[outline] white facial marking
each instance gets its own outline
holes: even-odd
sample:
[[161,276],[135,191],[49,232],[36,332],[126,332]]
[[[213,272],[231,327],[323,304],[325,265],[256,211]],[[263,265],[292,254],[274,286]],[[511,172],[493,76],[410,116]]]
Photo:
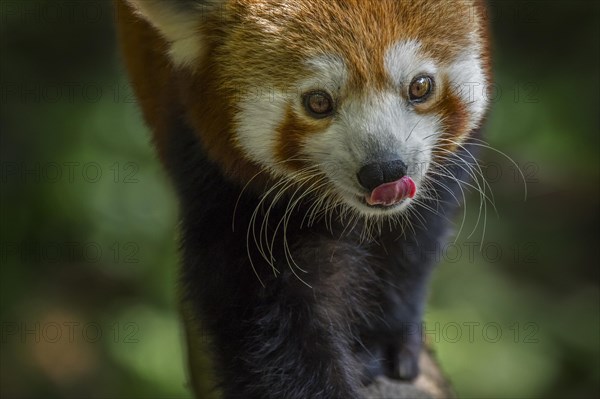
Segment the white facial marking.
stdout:
[[[357,174],[361,167],[371,162],[401,160],[408,166],[408,174],[418,185],[422,180],[431,160],[431,152],[427,150],[435,141],[435,133],[439,124],[439,118],[435,115],[418,115],[407,108],[404,100],[396,91],[370,92],[365,102],[364,98],[348,100],[336,116],[337,120],[328,130],[310,138],[306,146],[307,152],[314,155],[332,182],[345,200],[363,213],[375,215],[388,212],[377,208],[369,208],[360,202],[360,197],[367,193],[357,180]],[[406,201],[398,210],[408,205]]]
[[285,117],[287,105],[287,98],[286,93],[263,87],[248,90],[241,96],[237,106],[239,110],[235,117],[237,124],[236,141],[249,156],[254,161],[261,165],[271,168],[276,167],[277,162],[275,156],[278,137],[277,130]]
[[311,72],[311,77],[299,83],[299,93],[301,94],[313,90],[324,90],[334,97],[344,86],[348,79],[348,71],[343,59],[341,57],[333,55],[324,55],[312,58],[306,62],[307,67]]
[[237,101],[238,111],[235,118],[237,123],[236,142],[248,154],[251,159],[259,164],[269,168],[275,172],[286,173],[286,168],[275,156],[279,142],[278,128],[283,122],[290,103],[296,115],[304,115],[302,100],[302,94],[312,90],[323,90],[334,96],[345,83],[347,78],[347,70],[341,58],[334,56],[321,56],[308,60],[306,64],[311,76],[305,80],[297,83],[292,83],[290,87],[284,90],[280,90],[267,87],[250,88]]
[[392,46],[386,53],[384,62],[386,70],[392,81],[398,87],[405,87],[411,82],[414,77],[424,74],[434,76],[436,75],[437,69],[433,61],[424,57],[420,50],[421,44],[415,40],[401,41]]
[[344,201],[362,213],[369,215],[380,215],[398,211],[407,207],[411,200],[407,200],[397,206],[387,209],[368,207],[362,200],[367,190],[361,186],[357,178],[357,174],[361,167],[369,163],[381,161],[402,160],[408,167],[407,173],[419,187],[428,169],[432,156],[431,148],[435,143],[441,129],[441,122],[439,116],[434,114],[418,114],[408,102],[402,94],[407,92],[409,84],[417,76],[425,74],[437,78],[440,72],[435,62],[423,54],[420,44],[414,40],[397,42],[387,51],[384,62],[392,88],[378,91],[373,90],[359,95],[348,94],[339,108],[332,126],[326,131],[313,136],[306,144],[306,152],[313,155],[324,170]]
[[463,101],[471,115],[469,119],[468,129],[471,130],[478,126],[488,106],[487,89],[487,82],[483,67],[482,62],[479,56],[479,49],[477,48],[463,52],[459,58],[450,65],[447,72],[456,93]]

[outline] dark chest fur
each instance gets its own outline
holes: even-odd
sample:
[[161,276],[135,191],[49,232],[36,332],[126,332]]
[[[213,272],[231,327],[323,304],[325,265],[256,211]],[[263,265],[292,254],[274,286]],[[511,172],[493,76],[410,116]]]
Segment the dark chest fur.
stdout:
[[[406,233],[384,225],[373,241],[360,240],[361,224],[349,231],[335,216],[308,227],[304,219],[307,204],[299,205],[289,218],[285,238],[280,228],[277,235],[267,234],[272,245],[272,266],[261,255],[252,235],[248,236],[248,227],[260,197],[248,190],[240,196],[243,187],[228,180],[213,163],[206,159],[200,144],[186,124],[180,121],[169,145],[168,167],[180,200],[183,263],[182,278],[186,299],[192,302],[198,319],[213,338],[215,357],[219,365],[218,372],[226,398],[357,398],[360,385],[380,374],[403,379],[413,378],[418,371],[416,364],[420,349],[420,336],[414,329],[421,321],[425,298],[426,285],[436,250],[447,235],[447,220],[458,206],[453,196],[460,197],[457,183],[449,178],[443,181],[454,193],[439,190],[439,201],[427,203],[435,211],[420,209],[420,218],[411,221],[412,229]],[[271,234],[284,216],[287,204],[283,199],[271,209]],[[463,180],[463,169],[453,171]]]

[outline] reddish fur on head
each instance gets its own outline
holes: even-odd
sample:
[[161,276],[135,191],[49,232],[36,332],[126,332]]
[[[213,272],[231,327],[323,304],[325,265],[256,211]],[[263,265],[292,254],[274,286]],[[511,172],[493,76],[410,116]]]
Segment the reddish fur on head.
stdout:
[[[386,147],[400,146],[413,125],[438,125],[439,141],[431,154],[439,158],[446,151],[452,151],[480,122],[486,105],[482,99],[476,107],[454,87],[477,78],[483,90],[490,80],[487,25],[481,0],[461,2],[438,0],[381,0],[370,2],[358,0],[228,0],[166,2],[159,0],[122,0],[117,3],[123,52],[146,119],[152,127],[159,152],[164,155],[165,138],[170,132],[164,110],[176,103],[199,136],[207,153],[232,178],[244,183],[263,170],[283,177],[292,171],[326,163],[327,159],[311,159],[331,146],[337,169],[355,168],[374,154],[361,153],[360,147],[372,146],[375,153]],[[390,125],[394,110],[375,116],[379,109],[398,101],[398,107],[407,102],[406,82],[399,82],[390,68],[390,58],[399,64],[397,73],[405,79],[431,64],[437,80],[433,99],[423,104],[413,104],[410,115],[395,115],[406,120],[408,127]],[[303,88],[310,80],[330,80],[328,73],[335,74],[334,97],[338,111],[335,118],[316,120],[306,116],[299,104]],[[350,152],[347,159],[337,153],[335,134],[345,141],[343,129],[349,131],[359,125],[366,134],[343,144]],[[357,172],[352,169],[338,182],[353,191],[349,178]],[[312,68],[309,63],[320,58],[324,57],[325,72]],[[389,52],[398,45],[400,53],[393,58]],[[377,129],[382,131],[381,142],[376,142]],[[472,79],[463,64],[472,68]],[[418,115],[426,122],[416,123]],[[399,150],[398,156],[410,156]],[[414,159],[413,163],[430,161]]]

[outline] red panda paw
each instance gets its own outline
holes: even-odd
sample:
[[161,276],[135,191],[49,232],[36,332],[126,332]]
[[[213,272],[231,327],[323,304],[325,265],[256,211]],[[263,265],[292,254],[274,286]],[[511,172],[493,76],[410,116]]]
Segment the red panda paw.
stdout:
[[419,360],[421,349],[421,343],[418,341],[410,341],[410,340],[401,343],[393,352],[392,359],[392,372],[390,377],[394,379],[409,381],[416,379],[419,374]]

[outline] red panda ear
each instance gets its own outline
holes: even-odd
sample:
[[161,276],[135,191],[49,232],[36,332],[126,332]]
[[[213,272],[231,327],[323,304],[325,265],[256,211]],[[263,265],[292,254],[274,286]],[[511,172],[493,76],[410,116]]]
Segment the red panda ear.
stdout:
[[136,14],[144,19],[157,29],[170,45],[169,54],[174,64],[180,66],[191,65],[201,57],[203,52],[203,45],[200,31],[203,21],[213,7],[226,0],[124,0],[135,10]]

